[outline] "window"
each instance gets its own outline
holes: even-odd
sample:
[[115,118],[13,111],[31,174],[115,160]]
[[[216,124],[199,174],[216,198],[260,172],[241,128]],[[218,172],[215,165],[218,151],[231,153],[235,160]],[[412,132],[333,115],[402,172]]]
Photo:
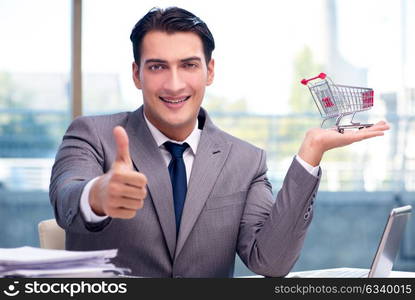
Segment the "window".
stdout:
[[69,26],[70,14],[70,1],[39,0],[41,1],[5,0],[0,3],[0,35],[2,39],[0,62],[0,204],[2,208],[0,214],[0,247],[13,247],[27,245],[38,245],[37,224],[40,220],[53,217],[48,197],[49,177],[55,153],[70,120],[68,89],[69,82],[70,42]]

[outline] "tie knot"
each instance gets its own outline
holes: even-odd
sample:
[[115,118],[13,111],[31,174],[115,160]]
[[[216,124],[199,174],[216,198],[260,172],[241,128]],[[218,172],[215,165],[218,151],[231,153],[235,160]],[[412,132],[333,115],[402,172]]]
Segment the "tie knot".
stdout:
[[179,144],[171,142],[165,142],[164,145],[166,148],[174,158],[178,159],[179,158],[183,158],[183,154],[184,152],[189,146],[187,143]]

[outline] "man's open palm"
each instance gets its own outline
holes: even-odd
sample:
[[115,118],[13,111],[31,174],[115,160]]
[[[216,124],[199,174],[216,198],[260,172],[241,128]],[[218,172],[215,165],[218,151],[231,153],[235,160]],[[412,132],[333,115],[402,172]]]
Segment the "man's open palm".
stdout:
[[374,137],[384,135],[384,131],[389,130],[389,126],[385,121],[381,121],[370,127],[359,130],[347,130],[343,133],[339,133],[336,129],[328,129],[316,128],[310,129],[307,133],[299,152],[299,156],[308,163],[314,166],[319,164],[323,154],[330,149],[341,147],[360,141]]

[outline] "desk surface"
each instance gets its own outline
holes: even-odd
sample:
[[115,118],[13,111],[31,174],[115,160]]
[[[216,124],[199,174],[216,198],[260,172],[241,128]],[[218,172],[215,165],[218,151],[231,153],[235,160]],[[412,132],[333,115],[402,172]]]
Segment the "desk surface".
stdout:
[[[329,269],[315,270],[305,271],[291,272],[285,277],[288,278],[294,278],[292,277],[298,278],[305,277],[314,278],[306,275],[308,273],[327,270],[345,270],[349,268],[335,268],[333,269]],[[392,271],[388,278],[415,278],[415,272],[397,271]],[[265,276],[258,275],[254,275],[252,276],[242,276],[238,278],[262,278]],[[367,270],[368,273],[369,269],[361,269],[363,270]],[[303,276],[300,275],[304,274],[303,275]],[[331,277],[326,277],[329,278]]]
[[415,272],[411,272],[397,271],[392,271],[389,277],[392,278],[415,278]]
[[[357,270],[362,271],[362,273],[366,272],[366,274],[370,273],[369,272],[369,269],[347,268],[333,268],[331,269],[325,269],[317,270],[303,271],[293,272],[289,273],[286,277],[288,278],[293,277],[322,277],[331,278],[331,276],[326,276],[331,272],[339,272],[353,270]],[[389,278],[415,278],[415,272],[395,271],[391,271],[391,272],[388,277]],[[318,276],[317,272],[325,272],[325,276]],[[332,276],[335,277],[345,277],[343,276]],[[363,278],[367,277],[367,275],[365,276],[361,277]]]

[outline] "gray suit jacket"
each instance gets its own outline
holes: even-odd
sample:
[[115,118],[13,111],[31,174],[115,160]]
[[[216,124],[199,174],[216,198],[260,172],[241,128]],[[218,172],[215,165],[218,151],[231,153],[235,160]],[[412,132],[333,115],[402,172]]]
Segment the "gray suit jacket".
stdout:
[[[179,233],[176,237],[172,190],[169,174],[158,148],[144,120],[142,107],[135,111],[95,117],[80,117],[73,121],[64,136],[53,167],[50,188],[50,198],[58,224],[67,231],[66,248],[70,250],[90,250],[119,248],[118,257],[113,261],[117,265],[131,268],[134,275],[153,277],[232,277],[236,252],[249,269],[258,274],[269,276],[283,276],[288,273],[298,258],[302,247],[306,232],[312,218],[312,206],[320,179],[310,175],[295,159],[291,164],[282,187],[275,200],[272,194],[271,186],[266,176],[266,160],[264,151],[225,133],[216,127],[202,108],[199,114],[199,127],[203,128],[200,141],[193,165]],[[80,211],[80,197],[84,187],[89,180],[108,171],[115,158],[115,143],[111,131],[118,125],[124,126],[129,136],[131,155],[134,167],[148,177],[148,194],[143,207],[133,219],[117,219],[109,218],[99,223],[86,223]]]

